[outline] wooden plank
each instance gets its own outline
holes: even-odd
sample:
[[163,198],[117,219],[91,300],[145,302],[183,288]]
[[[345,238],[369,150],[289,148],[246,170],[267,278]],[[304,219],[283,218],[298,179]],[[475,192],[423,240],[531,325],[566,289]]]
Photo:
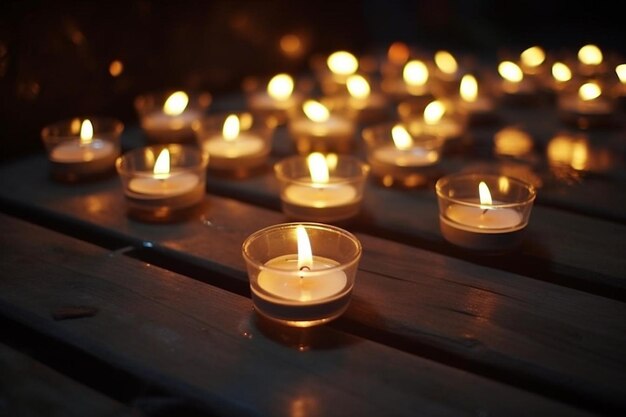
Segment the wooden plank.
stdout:
[[0,414],[7,416],[32,417],[48,416],[53,417],[83,417],[87,415],[97,417],[128,416],[139,416],[139,410],[132,411],[130,407],[105,396],[94,390],[75,381],[18,351],[0,343]]
[[[625,346],[623,320],[626,315],[624,304],[531,279],[359,234],[366,251],[353,306],[344,317],[366,331],[372,331],[406,350],[416,350],[424,346],[444,352],[454,360],[465,360],[470,366],[485,367],[502,375],[511,374],[510,379],[523,378],[551,389],[563,389],[564,396],[574,395],[591,402],[604,402],[614,407],[624,407],[621,379],[624,375],[624,364],[619,353]],[[46,207],[56,212],[72,214],[96,233],[112,231],[136,242],[149,242],[150,249],[169,259],[228,275],[245,283],[247,278],[240,252],[241,243],[251,233],[262,227],[286,220],[281,214],[241,204],[231,200],[211,196],[202,217],[177,225],[147,225],[131,221],[123,215],[123,197],[114,189],[89,196],[100,202],[98,210],[89,211],[89,205],[77,189],[74,197],[51,201]],[[485,318],[483,311],[471,312],[471,305],[497,305],[498,319]],[[377,263],[391,266],[383,269],[370,267]],[[420,221],[428,216],[412,216]]]
[[[584,415],[588,413],[529,393],[322,326],[308,331],[298,331],[298,344],[290,345],[288,335],[281,329],[273,328],[274,334],[258,325],[249,300],[184,277],[5,216],[0,214],[0,233],[3,250],[0,256],[0,312],[39,331],[56,337],[107,362],[203,404],[216,415],[291,415],[302,412],[308,415],[452,415]],[[53,321],[50,310],[68,303],[98,306],[98,315],[84,319]]]

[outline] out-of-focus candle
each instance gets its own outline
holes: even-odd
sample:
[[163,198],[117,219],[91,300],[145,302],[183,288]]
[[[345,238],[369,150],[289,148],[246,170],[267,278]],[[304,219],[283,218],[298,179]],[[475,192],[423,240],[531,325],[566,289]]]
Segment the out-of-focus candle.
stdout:
[[604,56],[601,49],[596,44],[588,44],[581,47],[577,53],[578,61],[578,70],[581,75],[588,77],[599,75],[605,71]]
[[520,67],[515,63],[511,61],[501,61],[498,66],[498,72],[502,79],[500,84],[502,93],[507,100],[514,103],[526,103],[537,97],[537,89],[534,83],[524,77],[524,73]]
[[607,125],[613,123],[614,107],[613,99],[603,94],[601,85],[595,81],[590,81],[581,85],[575,94],[563,94],[559,99],[559,109],[561,117],[565,122],[584,128],[594,126],[598,126]]
[[266,117],[271,116],[276,117],[278,123],[285,123],[288,111],[297,106],[302,102],[302,96],[299,92],[295,91],[295,81],[291,75],[285,73],[281,73],[273,76],[268,82],[265,89],[258,91],[254,88],[249,91],[247,97],[248,106],[253,113]]
[[476,124],[483,122],[491,121],[495,119],[495,107],[493,99],[486,94],[479,94],[479,89],[478,82],[475,76],[471,74],[466,74],[462,77],[459,89],[459,99],[457,102],[460,113],[465,116],[470,124]]

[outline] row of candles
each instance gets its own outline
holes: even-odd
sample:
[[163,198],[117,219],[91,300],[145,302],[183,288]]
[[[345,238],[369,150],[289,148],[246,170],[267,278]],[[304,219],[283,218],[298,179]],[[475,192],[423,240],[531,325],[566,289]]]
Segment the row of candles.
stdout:
[[[55,179],[74,180],[96,176],[115,168],[121,180],[131,217],[143,220],[166,220],[194,209],[204,200],[207,172],[237,176],[247,174],[268,163],[275,128],[285,124],[297,153],[273,164],[284,213],[296,222],[271,226],[248,237],[243,244],[243,256],[247,264],[255,308],[263,315],[287,325],[306,327],[327,322],[339,316],[348,306],[362,249],[357,237],[336,225],[357,216],[369,174],[401,181],[421,175],[440,160],[442,147],[448,139],[460,136],[472,116],[484,121],[496,108],[495,96],[479,95],[477,78],[472,74],[462,75],[454,57],[443,50],[435,56],[439,83],[428,83],[429,66],[423,61],[407,57],[403,65],[390,47],[388,59],[381,66],[379,89],[374,90],[367,72],[358,73],[359,61],[347,51],[338,51],[314,68],[323,94],[320,98],[307,96],[307,89],[297,89],[293,77],[280,73],[265,83],[250,83],[245,87],[247,111],[209,115],[210,94],[179,91],[166,94],[149,94],[138,97],[135,103],[149,145],[120,154],[121,122],[109,118],[74,119],[47,126],[41,131]],[[437,179],[436,190],[440,213],[440,230],[445,239],[460,247],[489,252],[505,251],[520,246],[536,194],[535,186],[520,179],[499,175],[477,174],[453,174]],[[586,60],[583,49],[598,52],[591,44],[580,50],[580,77],[594,76],[581,83],[574,103],[568,94],[561,101],[563,110],[594,117],[615,109],[592,85],[600,87],[602,59]],[[531,89],[524,82],[526,73],[539,77],[544,60],[541,49],[531,48],[521,54],[521,64],[506,60],[499,64],[503,97],[528,96]],[[352,154],[358,125],[367,150],[367,162]],[[554,62],[551,71],[558,82],[558,69],[569,68],[565,62]],[[564,92],[572,89],[561,84],[555,91]],[[390,115],[390,104],[397,104],[397,113]],[[453,102],[449,93],[459,91]]]

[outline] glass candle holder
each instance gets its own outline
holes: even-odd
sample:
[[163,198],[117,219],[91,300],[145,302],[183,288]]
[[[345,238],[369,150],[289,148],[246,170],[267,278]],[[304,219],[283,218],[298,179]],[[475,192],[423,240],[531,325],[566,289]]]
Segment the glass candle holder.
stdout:
[[536,193],[534,186],[530,184],[511,177],[488,174],[452,174],[439,179],[436,184],[436,190],[439,206],[441,233],[448,242],[467,249],[495,253],[506,252],[520,245],[523,239],[523,234],[528,223]]
[[149,146],[132,150],[117,158],[116,167],[120,177],[126,198],[129,216],[139,220],[151,222],[165,222],[183,219],[189,215],[197,205],[203,201],[205,195],[206,179],[207,156],[198,149],[189,145],[175,144]]
[[309,82],[305,79],[296,81],[289,74],[278,74],[269,79],[258,77],[247,77],[242,84],[242,88],[246,98],[247,107],[255,116],[265,118],[273,118],[280,125],[286,123],[290,110],[302,104],[306,95],[313,87],[313,82]]
[[332,102],[332,108],[341,109],[354,112],[359,123],[366,125],[380,122],[389,118],[393,113],[393,108],[392,103],[388,96],[381,91],[379,86],[370,78],[357,74],[349,77],[346,83],[346,88],[337,94],[327,98],[328,102]]
[[207,168],[213,173],[236,177],[245,177],[265,165],[271,150],[273,135],[276,121],[272,118],[267,118],[260,116],[254,116],[249,112],[237,113],[223,113],[208,115],[194,125],[194,129],[196,133],[199,146],[208,155],[210,163]]
[[450,102],[444,102],[439,100],[435,100],[427,104],[422,113],[415,113],[411,107],[406,107],[404,102],[398,105],[397,111],[399,120],[408,127],[411,132],[436,136],[446,139],[458,139],[464,135],[467,127],[467,120],[463,115],[458,112],[454,113],[450,110],[454,107]]
[[242,244],[242,254],[247,266],[254,307],[258,313],[269,319],[289,326],[300,327],[309,327],[326,323],[338,317],[348,308],[362,251],[361,243],[354,235],[338,227],[317,223],[284,223],[262,229],[252,234]]
[[93,179],[115,173],[115,162],[120,153],[120,136],[124,128],[123,124],[116,119],[103,117],[93,117],[86,119],[76,118],[60,121],[44,127],[41,132],[41,137],[47,153],[51,168],[51,176],[58,181],[71,182]]
[[312,152],[337,153],[350,153],[355,147],[355,135],[357,126],[356,111],[350,108],[335,108],[335,103],[328,100],[317,101],[308,100],[290,112],[287,127],[289,134],[294,143],[297,153],[301,155],[306,155]]
[[367,161],[371,168],[372,173],[386,186],[399,185],[406,187],[416,187],[426,184],[428,180],[436,175],[437,171],[434,167],[438,164],[442,151],[444,140],[441,136],[412,132],[410,127],[401,123],[384,123],[368,127],[363,129],[362,134],[366,147]]
[[133,102],[140,121],[140,125],[144,132],[149,143],[157,144],[178,143],[192,143],[196,140],[192,126],[194,122],[200,119],[211,103],[213,97],[207,92],[190,92],[169,90],[143,94],[138,96]]
[[274,166],[275,175],[280,185],[280,192],[283,212],[288,216],[297,220],[328,222],[339,222],[347,220],[355,216],[359,213],[362,201],[365,182],[369,172],[369,166],[356,157],[345,155],[326,155],[318,154],[317,163],[312,162],[312,158],[298,155],[286,158],[278,162]]

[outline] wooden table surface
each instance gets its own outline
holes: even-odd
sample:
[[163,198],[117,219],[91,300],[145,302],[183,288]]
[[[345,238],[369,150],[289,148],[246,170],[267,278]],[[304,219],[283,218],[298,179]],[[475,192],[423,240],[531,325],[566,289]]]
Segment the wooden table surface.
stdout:
[[[265,226],[290,221],[281,212],[277,185],[270,164],[294,151],[283,126],[275,133],[273,153],[266,170],[248,179],[237,180],[209,175],[206,197],[198,213],[181,223],[146,224],[128,218],[120,181],[115,176],[96,182],[69,185],[52,181],[45,155],[34,155],[0,166],[0,367],[0,415],[29,415],[344,416],[531,416],[626,415],[626,137],[623,126],[586,132],[595,154],[610,155],[607,164],[583,171],[554,169],[545,158],[548,140],[564,127],[549,104],[531,108],[501,108],[501,124],[474,128],[447,153],[440,165],[441,174],[470,169],[521,169],[542,181],[522,248],[506,255],[486,256],[455,248],[441,238],[433,183],[417,189],[388,188],[369,179],[361,214],[344,228],[354,232],[364,247],[350,308],[334,322],[309,329],[286,329],[259,319],[253,310],[241,245],[247,236]],[[526,128],[536,141],[532,160],[498,159],[492,155],[493,133],[508,123]],[[137,126],[127,126],[122,139],[125,150],[140,146],[145,139]],[[232,98],[223,98],[224,107],[234,104]]]

